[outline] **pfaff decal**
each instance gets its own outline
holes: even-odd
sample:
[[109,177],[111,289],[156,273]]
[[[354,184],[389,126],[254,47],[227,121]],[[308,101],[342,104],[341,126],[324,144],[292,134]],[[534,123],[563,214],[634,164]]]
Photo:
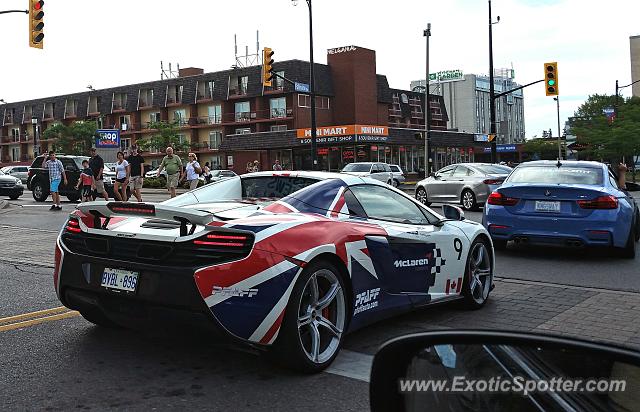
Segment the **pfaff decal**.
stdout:
[[242,289],[231,287],[227,287],[213,286],[212,295],[216,295],[217,294],[225,296],[234,297],[253,297],[258,293],[258,289]]
[[378,306],[378,296],[381,288],[373,288],[357,294],[355,303],[354,308],[354,315],[365,311],[369,310]]

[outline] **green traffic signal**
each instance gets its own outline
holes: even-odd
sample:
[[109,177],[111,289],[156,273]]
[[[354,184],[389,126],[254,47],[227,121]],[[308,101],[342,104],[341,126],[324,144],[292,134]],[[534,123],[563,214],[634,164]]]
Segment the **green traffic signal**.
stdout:
[[555,80],[551,79],[549,80],[548,81],[548,85],[550,86],[554,86],[555,84]]

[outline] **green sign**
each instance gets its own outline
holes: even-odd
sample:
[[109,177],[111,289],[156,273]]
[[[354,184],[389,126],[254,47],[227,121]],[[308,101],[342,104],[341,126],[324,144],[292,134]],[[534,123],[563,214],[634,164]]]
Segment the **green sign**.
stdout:
[[462,70],[447,70],[434,73],[429,74],[429,82],[444,82],[459,81],[464,80],[464,75]]

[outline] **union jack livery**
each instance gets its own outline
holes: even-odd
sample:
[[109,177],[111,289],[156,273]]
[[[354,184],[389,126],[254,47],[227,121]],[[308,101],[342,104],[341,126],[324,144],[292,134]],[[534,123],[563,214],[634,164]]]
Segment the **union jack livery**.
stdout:
[[305,371],[318,371],[328,366],[337,355],[345,334],[389,316],[437,302],[461,299],[471,308],[483,307],[493,286],[494,255],[491,240],[482,225],[465,220],[460,210],[447,205],[444,217],[391,186],[372,179],[343,174],[315,172],[258,172],[221,180],[159,204],[107,202],[82,203],[71,213],[56,242],[54,281],[57,294],[64,305],[81,313],[86,319],[98,325],[142,328],[159,323],[164,326],[194,324],[216,330],[236,341],[274,353],[291,367]]

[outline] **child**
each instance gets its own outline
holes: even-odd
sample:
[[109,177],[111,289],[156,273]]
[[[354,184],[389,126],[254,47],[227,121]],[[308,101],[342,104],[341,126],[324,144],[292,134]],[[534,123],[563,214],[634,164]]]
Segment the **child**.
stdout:
[[80,184],[82,184],[82,192],[81,194],[83,202],[88,202],[92,200],[92,192],[95,188],[95,183],[92,169],[89,168],[89,163],[86,159],[82,163],[83,169],[80,175],[80,177],[76,185],[76,189],[79,189]]

